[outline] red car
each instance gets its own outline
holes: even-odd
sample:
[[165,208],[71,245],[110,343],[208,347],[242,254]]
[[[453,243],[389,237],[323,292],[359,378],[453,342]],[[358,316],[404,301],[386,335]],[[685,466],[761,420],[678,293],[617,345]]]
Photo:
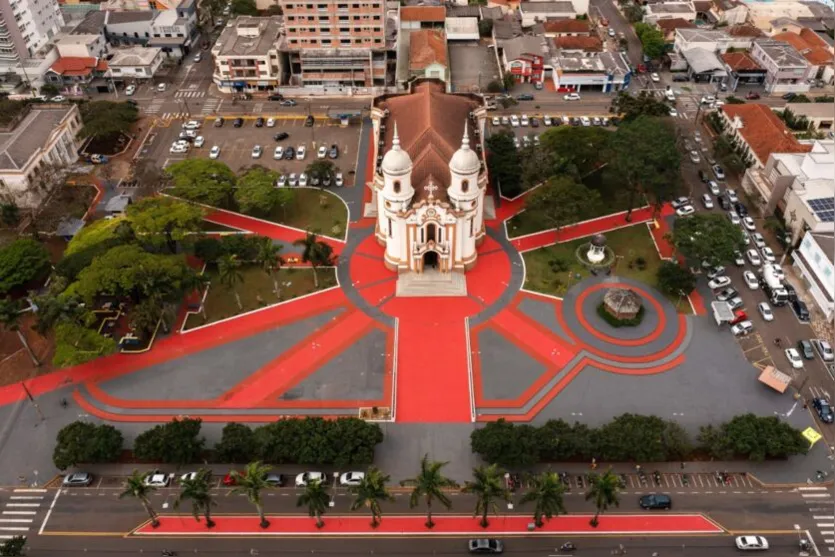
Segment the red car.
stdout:
[[760,99],[760,94],[755,92],[750,92],[746,94],[746,99],[751,100]]
[[736,310],[734,313],[734,319],[729,324],[734,325],[743,321],[748,320],[748,317],[744,310]]
[[[237,481],[235,476],[232,476],[231,472],[225,475],[222,482],[224,486],[233,486],[237,485]],[[242,476],[246,474],[239,471],[238,475]]]

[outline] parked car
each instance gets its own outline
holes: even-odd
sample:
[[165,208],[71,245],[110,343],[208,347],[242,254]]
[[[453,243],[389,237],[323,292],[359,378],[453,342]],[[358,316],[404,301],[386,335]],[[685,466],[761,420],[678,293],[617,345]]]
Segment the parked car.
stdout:
[[520,122],[522,127],[526,127],[530,124],[530,120],[529,118],[526,114],[522,114]]
[[831,346],[828,341],[821,339],[817,339],[813,341],[813,343],[823,361],[826,362],[831,362],[835,360],[835,352],[834,354]]
[[742,218],[749,216],[749,214],[748,210],[746,206],[740,202],[736,202],[735,204],[734,202],[734,208],[738,215]]
[[299,174],[299,181],[298,183],[299,187],[306,187],[308,184],[308,175],[303,172]]
[[701,163],[701,159],[697,150],[691,150],[689,153],[690,160],[695,164]]
[[656,73],[654,72],[650,74],[650,77],[652,81],[657,83],[660,82],[660,76]]
[[283,174],[281,175],[280,175],[276,182],[276,187],[282,188],[287,186],[287,176]]
[[691,204],[690,199],[687,197],[682,196],[675,199],[671,202],[672,208],[676,209],[683,206]]
[[753,100],[760,99],[760,94],[752,91],[747,93],[745,98],[749,100]]
[[263,117],[257,117],[255,121],[255,127],[259,127],[259,128],[264,126],[265,120]]
[[347,472],[340,475],[339,482],[341,486],[355,486],[360,485],[365,476],[365,472]]
[[803,368],[803,362],[801,357],[799,353],[794,347],[783,350],[787,359],[791,365],[795,369],[799,369]]
[[304,127],[313,127],[315,122],[314,116],[312,115],[308,115],[305,119]]
[[157,92],[165,92],[167,88],[167,84],[165,83],[159,83],[157,86]]
[[295,173],[291,173],[288,177],[288,184],[290,187],[294,187],[298,186],[298,175]]
[[291,99],[282,99],[279,103],[280,106],[288,107],[292,107],[297,105],[296,101]]
[[804,301],[797,299],[790,304],[793,310],[799,321],[804,323],[808,323],[810,319],[810,315],[808,309]]
[[290,146],[285,147],[284,158],[286,160],[293,160],[295,157],[295,151],[294,147]]
[[280,487],[284,485],[284,475],[277,473],[268,473],[264,475],[264,482],[271,486],[276,487]]
[[223,126],[225,122],[225,118],[218,116],[214,121],[214,127],[219,128]]
[[495,116],[493,117],[492,118],[492,125],[495,126],[499,126],[501,121],[500,118],[501,117]]
[[326,480],[326,476],[321,472],[309,471],[298,474],[295,479],[295,487],[303,487],[307,486],[311,482],[321,482]]
[[668,495],[662,494],[651,494],[643,496],[639,499],[639,506],[643,509],[671,509],[672,505],[672,500]]
[[306,153],[306,148],[304,145],[300,145],[296,150],[296,159],[299,160],[304,160]]
[[738,215],[734,212],[730,210],[727,214],[728,217],[734,225],[739,225],[741,224],[741,220]]
[[747,230],[752,231],[752,232],[756,230],[756,226],[754,221],[753,218],[747,216],[742,218],[742,224]]
[[763,551],[768,550],[769,546],[767,539],[761,536],[748,535],[746,536],[739,536],[735,538],[735,544],[737,549],[744,551]]
[[792,100],[797,96],[796,93],[787,93],[782,96],[783,101],[784,100],[785,100],[789,101]]
[[136,86],[134,85],[128,85],[125,90],[125,94],[128,96],[132,96],[136,91]]
[[338,187],[343,187],[344,185],[344,179],[342,173],[336,173],[334,178],[335,184]]
[[677,117],[678,116],[678,112],[677,111],[674,107],[670,107],[669,110],[669,116],[673,117]]
[[718,165],[714,165],[712,168],[714,174],[717,178],[719,180],[724,180],[726,176],[722,168]]
[[701,98],[701,104],[709,104],[707,105],[713,104],[716,100],[715,96],[711,95],[706,95]]
[[149,473],[144,477],[143,482],[146,486],[159,488],[168,487],[170,483],[170,476],[166,474],[162,473],[158,470],[153,470],[155,471]]
[[220,155],[221,151],[220,147],[215,145],[210,149],[209,154],[209,158],[212,159],[218,159]]
[[712,209],[714,208],[714,204],[712,199],[710,195],[706,193],[702,195],[702,202],[703,206],[707,209]]
[[262,147],[259,145],[255,145],[252,150],[251,154],[251,158],[256,159],[261,157],[262,153]]
[[564,100],[567,101],[578,101],[582,99],[578,93],[571,93],[569,94],[564,95]]
[[201,123],[198,121],[194,120],[190,120],[182,125],[182,128],[186,130],[197,130],[201,128]]
[[334,160],[338,158],[339,154],[339,149],[337,145],[336,144],[332,144],[328,152],[328,158]]
[[533,101],[534,99],[534,95],[530,94],[521,94],[517,96],[517,100],[520,101]]
[[758,253],[756,249],[750,249],[745,253],[750,263],[755,266],[761,266],[762,262]]
[[833,423],[835,415],[830,404],[826,398],[820,397],[812,399],[813,406],[822,422],[829,424]]
[[766,243],[764,238],[761,233],[755,232],[751,234],[751,238],[753,239],[754,243],[757,248],[762,248],[766,246]]
[[745,264],[745,260],[741,252],[737,251],[734,251],[734,262],[736,266],[744,266]]
[[695,213],[695,208],[690,205],[685,205],[676,209],[676,215],[679,217],[684,217],[689,216]]
[[764,321],[770,322],[774,320],[774,316],[770,306],[767,302],[760,302],[757,306],[759,312]]
[[739,200],[735,190],[730,188],[726,190],[726,194],[730,203],[734,204],[739,202]]
[[711,290],[716,290],[731,285],[731,279],[726,276],[719,276],[710,281],[708,285]]
[[271,128],[275,126],[276,122],[275,118],[274,118],[271,117],[266,120],[266,127],[267,127]]
[[753,331],[753,325],[751,321],[744,321],[731,327],[731,331],[734,336],[743,336],[749,334]]
[[738,293],[736,289],[732,287],[726,287],[717,294],[716,297],[718,301],[724,302],[738,296]]
[[289,134],[286,132],[279,132],[274,135],[274,140],[277,141],[281,141],[286,139],[289,138]]
[[709,177],[706,172],[700,169],[699,168],[698,173],[699,179],[704,183],[709,183],[710,181]]
[[470,553],[485,554],[499,554],[503,553],[503,541],[496,539],[471,539],[468,543],[468,549]]
[[771,247],[766,246],[761,249],[761,253],[763,260],[769,263],[776,263],[776,258]]
[[743,277],[747,287],[752,290],[755,290],[759,288],[759,283],[756,274],[749,270],[747,270],[743,273]]
[[86,472],[77,472],[66,475],[61,484],[66,487],[85,487],[90,485],[93,481],[93,475]]
[[744,303],[741,297],[737,296],[727,301],[728,305],[731,310],[736,310],[743,307]]
[[277,160],[282,160],[284,156],[284,150],[283,146],[280,145],[275,147],[274,152],[274,159]]
[[[712,180],[708,180],[707,182],[709,190],[712,195],[718,196],[722,193],[720,187],[717,182],[716,182]],[[702,170],[699,172],[703,174]]]
[[800,340],[797,344],[798,352],[807,360],[814,360],[814,352],[811,341],[805,340]]
[[243,118],[242,118],[239,117],[234,120],[233,125],[235,128],[239,128],[243,126],[243,122],[244,122]]
[[327,148],[323,145],[321,145],[318,149],[317,154],[317,158],[320,159],[325,159],[327,156]]

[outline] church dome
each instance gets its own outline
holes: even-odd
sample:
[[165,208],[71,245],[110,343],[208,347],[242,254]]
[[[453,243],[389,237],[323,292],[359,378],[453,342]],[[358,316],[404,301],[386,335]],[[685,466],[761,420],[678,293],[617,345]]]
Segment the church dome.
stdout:
[[381,167],[384,174],[395,176],[400,176],[410,173],[412,169],[412,161],[408,153],[400,147],[400,142],[396,122],[394,125],[394,134],[392,142],[392,147],[385,155],[381,163]]
[[467,124],[465,124],[465,129],[461,147],[455,152],[450,161],[449,166],[451,171],[460,175],[468,175],[476,173],[480,170],[481,164],[478,155],[470,148]]

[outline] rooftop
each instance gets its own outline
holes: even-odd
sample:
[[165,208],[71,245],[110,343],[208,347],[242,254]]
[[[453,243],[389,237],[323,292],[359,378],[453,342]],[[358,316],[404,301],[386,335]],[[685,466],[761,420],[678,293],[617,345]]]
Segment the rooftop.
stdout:
[[133,46],[135,47],[123,48],[114,50],[113,55],[108,64],[112,67],[133,67],[150,65],[159,54],[161,52],[161,48]]
[[130,10],[126,11],[107,11],[106,25],[110,25],[150,21],[154,19],[154,12],[149,10],[142,11],[140,10]]
[[682,39],[688,42],[717,42],[726,41],[730,38],[725,32],[712,30],[690,29],[677,29],[676,34],[682,37]]
[[667,2],[663,3],[648,4],[647,9],[653,14],[680,14],[691,13],[696,11],[692,2]]
[[589,52],[601,52],[603,49],[603,43],[601,39],[595,36],[560,36],[554,38],[554,43],[558,48],[566,50],[581,50]]
[[799,34],[791,32],[785,32],[777,34],[771,37],[774,41],[781,41],[791,44],[811,65],[822,65],[831,63],[833,59],[833,55],[830,51],[828,45],[813,31],[807,28],[802,28]]
[[553,60],[556,69],[560,74],[571,73],[602,73],[606,71],[606,67],[601,58],[603,56],[560,56]]
[[543,56],[547,56],[549,50],[548,46],[543,37],[526,35],[506,40],[500,41],[499,46],[504,52],[506,60],[510,61],[518,59],[525,54],[530,54]]
[[739,24],[728,27],[726,31],[729,36],[736,37],[762,37],[763,35],[762,31],[758,28],[749,24]]
[[91,74],[95,71],[106,71],[108,68],[108,63],[103,59],[92,57],[61,57],[52,64],[50,70],[59,75],[68,77],[75,76],[86,76]]
[[53,43],[64,45],[89,45],[94,43],[100,39],[101,35],[98,34],[60,33],[53,38]]
[[681,53],[694,73],[714,72],[715,75],[719,75],[720,69],[724,74],[724,65],[715,53],[709,50],[701,48],[690,48]]
[[493,31],[495,39],[500,40],[508,40],[513,38],[522,36],[523,32],[520,21],[514,19],[503,19],[494,21]]
[[443,6],[403,6],[400,11],[400,17],[401,21],[435,22],[440,23],[444,22],[446,15],[446,8]]
[[79,22],[72,31],[73,34],[99,34],[103,32],[104,28],[105,20],[107,16],[107,12],[98,10],[88,12],[85,16],[84,19]]
[[587,20],[567,19],[550,19],[545,21],[543,25],[546,32],[551,33],[561,33],[588,34],[590,31],[590,27]]
[[235,20],[229,23],[223,30],[212,50],[213,56],[230,56],[234,57],[255,56],[265,56],[271,51],[275,50],[283,24],[280,16],[264,17],[238,16]]
[[755,44],[761,48],[768,57],[774,61],[777,66],[782,67],[807,67],[808,64],[806,60],[793,46],[788,43],[771,39],[762,39],[755,41]]
[[694,29],[696,25],[682,18],[668,18],[666,19],[661,19],[656,21],[655,24],[666,33],[672,32],[676,29]]
[[410,70],[422,70],[432,64],[439,64],[445,67],[448,65],[447,54],[446,35],[442,30],[426,29],[412,31],[414,32],[410,33],[409,66]]
[[520,11],[531,13],[574,13],[574,8],[572,2],[568,1],[529,1],[520,3]]
[[29,114],[11,131],[6,133],[0,133],[0,171],[11,171],[23,169],[38,149],[44,146],[52,133],[60,124],[77,107],[73,105],[68,107],[52,108],[39,108],[30,110]]
[[750,104],[727,104],[722,109],[733,125],[736,117],[741,127],[736,129],[759,160],[764,164],[772,153],[801,153],[810,151],[812,146],[801,144],[776,114],[768,106],[757,103]]
[[763,70],[763,68],[746,52],[729,52],[721,55],[721,58],[730,69],[736,71],[740,71]]
[[835,119],[835,110],[833,107],[832,103],[794,103],[786,106],[796,115],[801,116],[806,116],[812,119],[822,118],[831,120]]

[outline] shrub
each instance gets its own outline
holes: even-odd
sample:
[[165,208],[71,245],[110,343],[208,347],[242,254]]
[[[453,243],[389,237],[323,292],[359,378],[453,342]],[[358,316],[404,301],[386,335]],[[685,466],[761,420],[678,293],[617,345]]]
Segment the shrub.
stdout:
[[45,247],[37,241],[26,238],[22,238],[0,248],[0,294],[4,294],[15,288],[23,286],[35,279],[42,277],[49,270],[49,254]]
[[53,462],[60,471],[82,463],[86,464],[115,462],[120,457],[123,446],[123,435],[111,425],[96,425],[88,422],[76,421],[66,426],[59,431],[53,454]]
[[150,462],[169,463],[182,465],[199,461],[205,444],[205,439],[199,436],[202,423],[200,419],[183,418],[182,420],[175,419],[168,423],[162,424],[144,432],[137,437],[134,444],[134,456],[139,459]]
[[558,257],[550,260],[549,265],[551,269],[554,273],[565,272],[570,271],[571,263],[569,259],[565,257]]
[[793,455],[806,454],[809,444],[798,430],[774,416],[760,417],[750,413],[734,417],[729,421],[716,426],[707,426],[700,428],[698,439],[703,448],[714,458],[724,460],[735,458],[746,458],[753,461],[762,461],[768,458],[786,458]]
[[251,461],[257,452],[257,446],[254,433],[252,429],[244,424],[236,423],[229,423],[222,429],[222,434],[221,441],[216,444],[214,457],[217,462],[226,463],[246,463]]

